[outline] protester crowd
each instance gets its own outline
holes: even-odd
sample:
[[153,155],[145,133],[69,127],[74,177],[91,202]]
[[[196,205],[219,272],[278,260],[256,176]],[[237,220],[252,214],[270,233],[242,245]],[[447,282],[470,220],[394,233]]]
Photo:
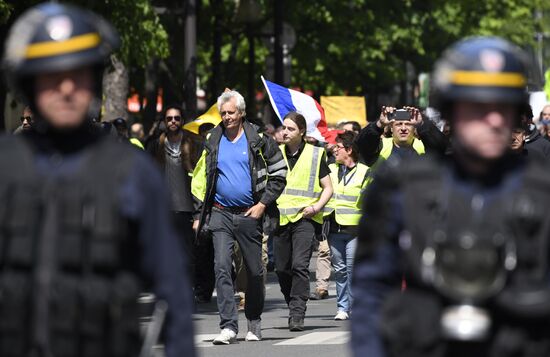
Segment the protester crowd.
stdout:
[[[182,251],[187,257],[187,272],[193,282],[193,292],[196,304],[209,303],[216,288],[221,332],[213,344],[228,344],[234,342],[238,333],[238,311],[243,310],[248,320],[246,341],[261,340],[261,315],[264,303],[264,285],[267,272],[275,270],[282,292],[289,309],[288,327],[290,331],[303,331],[308,300],[328,299],[329,278],[333,276],[337,293],[334,320],[347,320],[351,318],[353,297],[351,281],[364,190],[372,179],[372,171],[391,156],[407,158],[427,153],[450,154],[448,125],[442,125],[440,131],[422,109],[406,106],[400,109],[389,105],[381,107],[380,117],[363,128],[355,121],[343,121],[332,129],[340,131],[334,143],[320,142],[308,136],[306,119],[298,112],[288,112],[279,127],[260,127],[247,121],[245,100],[236,90],[227,90],[218,97],[217,107],[223,121],[217,126],[207,123],[198,128],[201,136],[183,128],[185,111],[175,105],[169,105],[148,135],[144,134],[143,124],[136,122],[129,127],[123,118],[106,120],[96,124],[101,133],[148,152],[162,171],[171,202],[172,221],[177,231]],[[543,130],[550,105],[545,107],[538,118],[534,118],[530,107],[525,105],[521,122],[514,130],[510,140],[510,150],[519,155],[534,156],[547,161],[550,155],[550,140]],[[26,106],[21,115],[21,126],[13,132],[17,135],[33,130],[33,112]],[[313,250],[318,250],[315,289],[309,292],[309,266]],[[235,303],[235,294],[239,295],[240,303]],[[540,131],[534,123],[542,123]]]
[[[143,356],[151,352],[151,345],[163,334],[168,357],[193,355],[192,305],[210,302],[215,288],[220,330],[212,344],[225,345],[237,342],[239,310],[247,318],[245,341],[262,341],[261,317],[264,308],[266,273],[275,271],[288,311],[288,319],[280,323],[291,331],[303,331],[307,323],[307,300],[327,299],[330,276],[336,285],[335,321],[353,320],[355,354],[382,355],[382,343],[376,327],[381,298],[398,285],[398,300],[415,291],[417,281],[399,274],[396,247],[410,249],[410,232],[394,228],[409,224],[413,231],[438,227],[407,222],[410,196],[420,203],[419,212],[442,203],[419,188],[442,185],[444,192],[472,192],[471,209],[482,215],[485,197],[494,198],[503,181],[505,195],[516,190],[519,179],[501,180],[500,173],[518,174],[526,157],[547,164],[550,159],[550,103],[535,117],[524,97],[522,66],[515,49],[499,39],[476,39],[462,45],[476,67],[487,45],[508,61],[512,69],[503,77],[454,63],[455,57],[444,58],[446,69],[456,66],[457,97],[445,85],[438,89],[445,100],[442,121],[433,122],[427,109],[386,103],[378,117],[363,128],[357,121],[339,122],[335,139],[325,142],[308,135],[308,120],[298,111],[283,112],[280,125],[258,125],[247,119],[245,99],[238,91],[227,89],[216,99],[221,123],[200,125],[196,133],[183,129],[187,113],[178,105],[168,105],[146,136],[143,124],[119,118],[93,118],[89,109],[102,94],[97,85],[109,53],[119,45],[115,32],[97,16],[72,7],[51,3],[38,6],[14,25],[8,46],[17,47],[3,59],[12,87],[29,104],[21,112],[21,126],[0,142],[0,193],[7,207],[0,223],[0,312],[7,323],[0,324],[0,354],[7,356],[136,355],[139,336],[136,304],[140,293],[151,293],[150,323],[146,326]],[[542,174],[521,198],[521,224],[538,220],[528,199],[536,200],[545,184]],[[44,32],[57,37],[69,20],[76,30],[51,48]],[[310,291],[309,265],[314,249],[318,250],[315,289]],[[488,216],[493,243],[498,245],[501,220]],[[478,131],[467,125],[488,126],[486,142],[470,136]],[[489,102],[477,103],[480,83],[488,84]],[[470,231],[458,241],[466,251],[476,242]],[[433,265],[435,252],[426,249],[422,255],[423,267]],[[365,234],[391,239],[373,249]],[[446,241],[445,226],[434,233],[434,246]],[[428,167],[417,159],[424,154],[439,158]],[[30,34],[23,45],[17,42],[20,27]],[[395,167],[403,167],[409,182],[400,182]],[[352,279],[355,275],[361,297],[356,305]],[[447,187],[431,175],[452,178]],[[517,249],[521,264],[530,249]],[[451,168],[438,162],[450,156]],[[448,249],[447,261],[459,262]],[[494,161],[504,165],[491,173]],[[452,112],[445,106],[457,100]],[[166,318],[165,332],[158,326]],[[478,217],[469,217],[472,228]],[[418,222],[431,219],[427,213]]]

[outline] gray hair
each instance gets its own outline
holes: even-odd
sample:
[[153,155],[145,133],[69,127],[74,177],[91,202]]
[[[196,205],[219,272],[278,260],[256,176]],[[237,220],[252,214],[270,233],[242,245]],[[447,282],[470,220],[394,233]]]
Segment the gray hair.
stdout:
[[229,90],[231,91],[226,91],[224,92],[218,97],[217,102],[217,108],[220,113],[221,111],[221,106],[226,103],[230,101],[233,98],[237,99],[236,100],[236,106],[239,113],[244,117],[246,114],[246,106],[244,98],[239,92],[234,90]]

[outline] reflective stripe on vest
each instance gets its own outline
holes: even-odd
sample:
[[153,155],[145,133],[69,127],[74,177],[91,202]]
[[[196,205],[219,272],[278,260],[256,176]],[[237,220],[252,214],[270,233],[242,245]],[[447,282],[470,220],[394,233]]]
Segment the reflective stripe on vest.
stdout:
[[[288,173],[286,177],[287,183],[285,189],[281,195],[277,200],[277,204],[280,212],[280,225],[285,225],[291,222],[295,222],[301,219],[303,209],[316,203],[321,195],[322,189],[319,183],[319,170],[322,157],[323,149],[306,143],[302,152],[295,165]],[[322,212],[320,212],[311,219],[322,224]],[[288,167],[288,163],[284,144],[280,148]]]
[[355,168],[346,174],[340,181],[338,177],[339,164],[332,164],[328,167],[332,170],[330,174],[334,192],[332,198],[327,204],[324,210],[324,216],[328,216],[335,211],[335,219],[338,224],[349,226],[357,225],[361,217],[361,201],[363,189],[367,184],[367,180],[365,180],[369,167],[359,162]]
[[[388,159],[388,158],[391,154],[394,146],[393,139],[394,138],[382,138],[382,148],[380,152],[380,157],[384,159]],[[420,155],[425,154],[425,149],[424,145],[421,140],[417,139],[414,139],[412,144],[412,148]]]

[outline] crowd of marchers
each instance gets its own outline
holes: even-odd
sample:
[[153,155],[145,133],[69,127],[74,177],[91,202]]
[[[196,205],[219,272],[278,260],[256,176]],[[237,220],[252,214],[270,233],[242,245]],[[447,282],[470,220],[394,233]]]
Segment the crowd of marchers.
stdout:
[[[439,116],[434,119],[415,107],[382,107],[379,118],[363,128],[356,122],[342,122],[336,127],[340,132],[333,143],[320,142],[308,136],[306,119],[300,113],[288,112],[279,128],[261,127],[247,121],[245,99],[235,90],[225,90],[216,103],[223,121],[217,126],[208,123],[200,126],[198,135],[184,129],[184,111],[176,105],[166,107],[161,117],[146,136],[142,124],[136,122],[129,127],[122,118],[94,123],[98,131],[149,153],[162,170],[171,203],[172,221],[177,230],[183,252],[187,257],[187,272],[192,278],[195,303],[210,302],[215,288],[220,318],[220,335],[213,340],[213,344],[228,344],[234,342],[238,333],[238,311],[244,310],[248,321],[246,341],[261,340],[261,315],[264,304],[264,285],[267,271],[275,271],[289,311],[288,328],[292,331],[303,331],[307,300],[328,298],[329,279],[332,275],[336,285],[337,301],[335,320],[346,320],[351,317],[353,297],[351,282],[363,193],[372,179],[372,171],[391,156],[404,159],[428,153],[447,155],[452,153],[449,123]],[[518,155],[530,155],[549,161],[550,145],[545,129],[550,116],[550,105],[544,107],[539,116],[534,118],[530,106],[526,104],[510,139],[510,151]],[[26,106],[21,115],[21,126],[13,132],[19,134],[33,130],[33,112]],[[309,265],[313,250],[317,250],[316,288],[310,292]]]
[[[433,79],[433,103],[441,112],[437,120],[418,108],[383,106],[377,119],[362,129],[358,123],[346,121],[333,142],[320,142],[308,136],[308,118],[295,111],[286,112],[278,129],[247,121],[246,104],[240,92],[227,89],[217,99],[220,124],[200,127],[197,135],[183,129],[185,113],[177,106],[167,106],[147,136],[139,123],[128,124],[123,118],[96,120],[93,109],[102,98],[101,81],[110,54],[121,45],[115,30],[99,16],[76,7],[50,2],[34,6],[17,19],[8,33],[2,63],[9,89],[28,106],[21,111],[21,128],[0,138],[0,356],[151,356],[160,339],[168,357],[194,356],[193,305],[211,300],[215,288],[220,329],[212,344],[227,345],[237,341],[240,309],[247,319],[245,341],[261,341],[266,273],[275,271],[289,314],[280,324],[292,331],[305,330],[308,299],[326,299],[331,269],[336,287],[335,321],[351,320],[351,347],[355,356],[446,356],[544,357],[550,355],[549,219],[545,213],[550,202],[549,141],[550,106],[545,106],[536,119],[526,100],[528,57],[517,47],[498,37],[467,38],[450,47],[436,64]],[[318,249],[315,291],[310,291],[309,267],[314,247]],[[138,302],[147,303],[150,310],[140,309]]]

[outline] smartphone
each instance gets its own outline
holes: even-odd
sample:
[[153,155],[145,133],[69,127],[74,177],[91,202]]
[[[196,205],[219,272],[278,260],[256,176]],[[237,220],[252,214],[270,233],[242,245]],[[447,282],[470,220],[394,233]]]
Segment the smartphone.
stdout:
[[389,120],[399,120],[403,121],[410,120],[411,118],[410,112],[404,109],[400,109],[396,110],[392,113],[390,113],[389,118]]

